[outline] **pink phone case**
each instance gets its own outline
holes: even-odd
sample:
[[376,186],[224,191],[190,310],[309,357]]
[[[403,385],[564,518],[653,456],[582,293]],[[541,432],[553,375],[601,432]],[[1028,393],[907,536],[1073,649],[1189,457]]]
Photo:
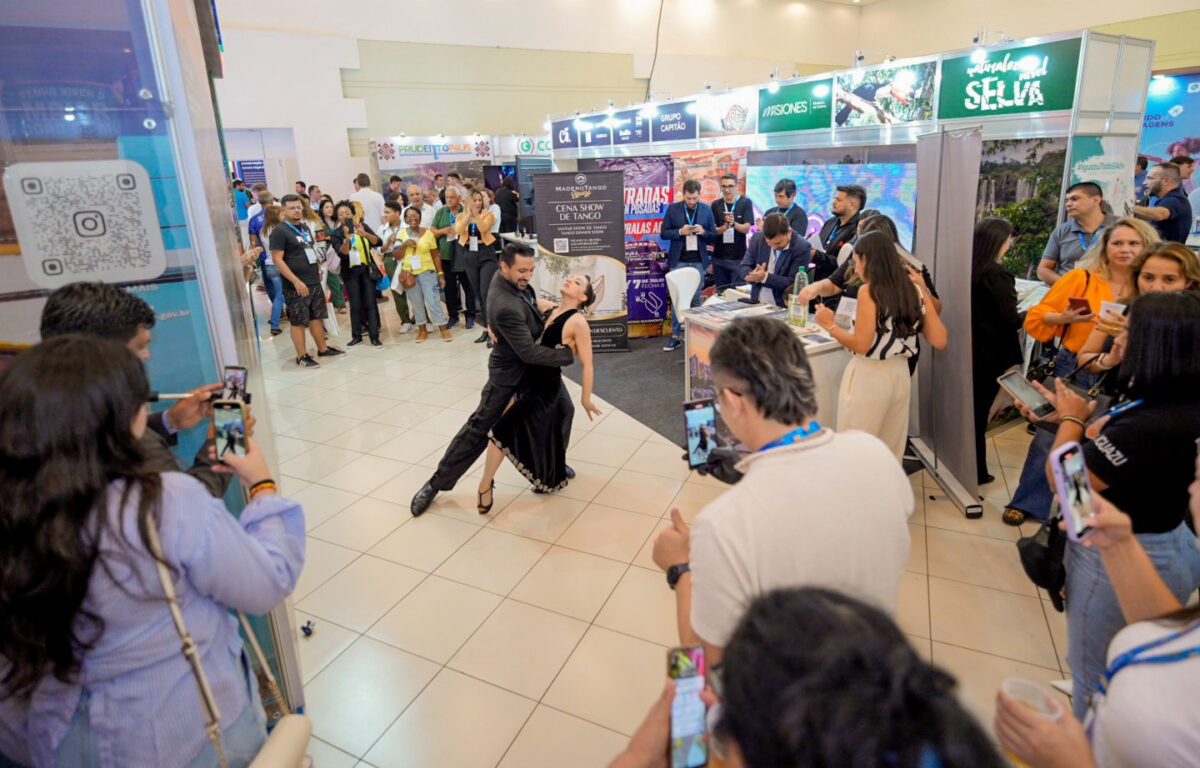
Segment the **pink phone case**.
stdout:
[[[1066,523],[1066,533],[1073,541],[1084,541],[1093,530],[1089,527],[1081,534],[1077,532],[1074,507],[1071,503],[1071,493],[1076,490],[1063,467],[1063,456],[1073,451],[1079,452],[1083,449],[1078,442],[1072,441],[1061,446],[1050,454],[1050,462],[1061,512]],[[1090,503],[1094,506],[1095,496],[1085,469],[1080,478],[1080,491],[1085,492]]]

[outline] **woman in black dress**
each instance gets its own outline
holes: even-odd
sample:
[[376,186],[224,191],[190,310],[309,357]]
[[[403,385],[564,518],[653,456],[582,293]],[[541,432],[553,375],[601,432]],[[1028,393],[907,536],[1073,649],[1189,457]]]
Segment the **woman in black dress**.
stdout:
[[[494,504],[494,478],[504,458],[508,457],[538,493],[552,493],[567,485],[566,446],[563,426],[557,422],[557,403],[563,386],[561,368],[529,365],[509,408],[492,430],[479,490],[478,512],[486,515]],[[591,401],[593,378],[592,351],[589,325],[582,313],[596,300],[590,278],[582,275],[568,277],[561,287],[561,302],[557,305],[539,298],[539,308],[547,315],[539,344],[552,348],[562,345],[569,347],[582,365],[582,392],[580,401],[590,419],[601,414]]]
[[990,408],[999,390],[997,378],[1010,368],[1023,362],[1019,335],[1022,325],[1019,315],[1014,276],[999,263],[1012,244],[1013,225],[1004,218],[988,217],[979,222],[975,229],[973,244],[972,287],[972,356],[975,440],[978,484],[983,485],[995,480],[987,468],[986,430]]
[[501,186],[495,193],[495,200],[501,211],[500,224],[500,233],[515,233],[519,218],[519,198],[515,179],[511,176],[504,176],[501,182]]

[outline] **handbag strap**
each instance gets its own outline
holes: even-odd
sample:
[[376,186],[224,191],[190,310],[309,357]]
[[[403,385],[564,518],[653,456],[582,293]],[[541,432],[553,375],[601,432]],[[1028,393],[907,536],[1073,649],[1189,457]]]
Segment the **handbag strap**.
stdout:
[[[147,543],[155,560],[157,570],[174,624],[182,642],[182,651],[189,664],[196,682],[205,716],[205,730],[215,749],[221,768],[228,768],[220,740],[220,712],[209,682],[205,674],[200,660],[198,647],[187,629],[155,523],[152,519],[146,524]],[[258,662],[270,695],[274,697],[285,714],[292,713],[278,686],[276,679],[246,615],[239,610],[237,615],[246,637]]]

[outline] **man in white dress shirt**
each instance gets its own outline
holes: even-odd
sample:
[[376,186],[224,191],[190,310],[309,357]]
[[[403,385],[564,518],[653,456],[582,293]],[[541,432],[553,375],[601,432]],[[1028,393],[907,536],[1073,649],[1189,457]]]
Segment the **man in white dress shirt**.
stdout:
[[371,189],[369,176],[365,173],[360,173],[353,181],[356,191],[348,197],[351,202],[358,202],[362,206],[364,221],[371,230],[377,232],[382,228],[383,220],[384,199],[381,194]]

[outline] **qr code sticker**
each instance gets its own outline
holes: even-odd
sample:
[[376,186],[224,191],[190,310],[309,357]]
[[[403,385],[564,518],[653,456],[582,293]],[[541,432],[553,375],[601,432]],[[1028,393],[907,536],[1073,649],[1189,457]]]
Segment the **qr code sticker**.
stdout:
[[554,238],[553,241],[554,251],[559,254],[569,253],[569,238]]
[[80,279],[119,282],[147,281],[158,277],[166,270],[166,257],[150,178],[144,167],[128,159],[79,162],[42,162],[13,164],[5,169],[3,182],[28,278],[39,286],[51,290]]

